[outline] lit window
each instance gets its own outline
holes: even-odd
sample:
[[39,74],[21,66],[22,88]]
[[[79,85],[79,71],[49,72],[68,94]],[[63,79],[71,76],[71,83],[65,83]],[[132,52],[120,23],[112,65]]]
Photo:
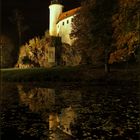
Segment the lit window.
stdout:
[[53,58],[53,51],[50,51],[49,53],[49,57],[52,58]]

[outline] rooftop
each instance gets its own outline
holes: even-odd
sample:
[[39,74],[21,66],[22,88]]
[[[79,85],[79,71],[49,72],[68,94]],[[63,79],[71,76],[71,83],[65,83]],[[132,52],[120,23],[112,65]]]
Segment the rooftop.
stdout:
[[75,8],[71,10],[64,12],[59,16],[58,21],[58,22],[62,20],[75,14],[82,8],[80,7],[76,8]]

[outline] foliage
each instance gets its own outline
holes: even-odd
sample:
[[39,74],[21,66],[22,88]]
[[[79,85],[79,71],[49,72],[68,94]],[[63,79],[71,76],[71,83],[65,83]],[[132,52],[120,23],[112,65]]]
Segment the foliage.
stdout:
[[55,47],[55,58],[58,65],[78,65],[80,61],[80,55],[75,51],[74,50],[69,44],[62,44],[61,42],[61,38],[59,37],[51,37],[47,31],[46,31],[45,35],[42,38],[36,37],[28,41],[30,42],[20,47],[19,56],[18,63],[17,61],[16,67],[22,68],[33,67],[48,67],[53,66],[48,62],[49,52],[49,47]]
[[6,36],[4,35],[0,35],[0,64],[1,68],[5,68],[12,67],[14,64],[14,58],[13,60],[14,54],[14,45],[12,41]]
[[[139,12],[140,2],[136,0],[107,0],[109,1],[103,0],[98,1],[96,0],[86,0],[82,2],[81,7],[82,7],[78,14],[75,16],[73,24],[73,30],[71,34],[72,38],[76,38],[74,43],[73,45],[75,46],[76,50],[80,52],[82,55],[82,59],[84,59],[85,63],[93,63],[96,58],[96,57],[100,57],[100,61],[104,59],[104,63],[107,64],[108,62],[112,64],[112,63],[116,62],[127,61],[132,58],[132,54],[136,59],[135,52],[139,46],[139,42],[140,40],[139,38],[140,34],[139,30],[140,26]],[[101,55],[96,55],[100,53]],[[96,53],[92,52],[96,51]],[[111,58],[110,56],[111,53]],[[94,59],[91,58],[93,57]]]
[[[136,0],[129,0],[131,1],[125,0],[118,0],[118,5],[119,5],[117,13],[112,16],[112,25],[114,29],[113,36],[115,39],[116,40],[114,44],[116,49],[117,50],[113,53],[112,54],[110,59],[110,63],[122,61],[127,61],[131,58],[132,54],[136,59],[135,53],[138,47],[140,47],[138,44],[139,43],[139,39],[138,37],[140,33],[139,32],[140,24],[139,17],[138,17],[140,13],[139,12],[140,2]],[[124,55],[120,55],[120,53],[122,54]]]
[[23,64],[27,64],[32,63],[31,60],[27,57],[29,56],[25,56],[22,61],[23,61]]
[[[46,66],[47,62],[47,56],[46,58],[47,50],[49,46],[50,37],[48,36],[44,36],[44,37],[40,39],[39,37],[36,37],[30,40],[29,39],[29,43],[22,46],[21,47],[20,49],[18,63],[17,61],[16,67],[39,67]],[[28,58],[28,63],[25,63],[25,58]]]
[[14,10],[13,10],[12,14],[9,18],[10,22],[14,25],[13,28],[15,33],[15,37],[16,41],[15,39],[16,45],[14,50],[15,58],[15,62],[16,60],[15,64],[16,63],[18,59],[18,55],[19,53],[20,47],[24,41],[25,33],[26,29],[27,31],[29,27],[25,24],[25,19],[21,11],[17,9],[16,9]]
[[64,44],[63,42],[62,54],[61,57],[62,63],[61,61],[62,65],[70,65],[68,66],[74,65],[78,65],[80,63],[81,59],[80,53],[79,55],[78,53],[73,47],[68,44]]
[[10,20],[15,26],[18,38],[18,46],[20,46],[23,42],[23,37],[24,33],[28,28],[28,26],[24,24],[24,18],[22,14],[22,12],[17,9],[13,11],[13,15],[9,18]]
[[[73,26],[72,37],[76,37],[77,38],[75,42],[76,46],[79,46],[79,48],[81,51],[83,55],[81,56],[86,56],[86,63],[91,63],[95,60],[91,59],[92,57],[96,58],[98,53],[102,53],[102,56],[101,60],[103,58],[105,59],[104,63],[107,65],[109,57],[109,54],[112,50],[112,25],[111,19],[113,14],[114,14],[116,4],[116,0],[111,0],[107,1],[103,0],[98,1],[94,0],[87,0],[82,3],[82,7],[80,12],[76,17]],[[96,50],[97,53],[93,55],[94,50]],[[97,56],[101,56],[101,55],[99,55]]]
[[82,56],[82,63],[88,59],[91,51],[91,46],[92,46],[91,42],[92,40],[93,34],[90,34],[90,28],[91,30],[90,26],[92,21],[89,21],[93,19],[93,16],[90,11],[91,11],[92,7],[94,4],[95,3],[86,4],[89,2],[83,2],[82,5],[82,7],[75,17],[72,25],[73,29],[72,30],[71,37],[74,38],[75,38],[75,40],[73,44],[73,45],[77,52],[81,54]]

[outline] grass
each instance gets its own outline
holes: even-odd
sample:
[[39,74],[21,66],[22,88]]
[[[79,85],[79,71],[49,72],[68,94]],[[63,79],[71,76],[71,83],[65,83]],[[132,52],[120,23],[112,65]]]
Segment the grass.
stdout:
[[1,69],[1,77],[2,81],[11,82],[41,82],[45,81],[50,82],[90,82],[94,81],[98,82],[109,81],[139,81],[140,77],[140,74],[139,69],[134,69],[136,68],[126,70],[122,69],[113,68],[109,74],[107,74],[105,73],[103,68],[96,68],[93,66],[64,66],[66,67],[62,67],[44,68],[36,68],[18,69],[13,68],[9,69]]
[[63,81],[67,81],[68,79],[73,81],[74,79],[75,81],[76,76],[71,76],[73,75],[77,75],[77,70],[79,70],[75,67],[57,67],[53,68],[36,68],[20,69],[1,69],[1,76],[3,81],[10,81],[21,82],[26,81],[24,82],[29,81],[56,81],[54,80]]

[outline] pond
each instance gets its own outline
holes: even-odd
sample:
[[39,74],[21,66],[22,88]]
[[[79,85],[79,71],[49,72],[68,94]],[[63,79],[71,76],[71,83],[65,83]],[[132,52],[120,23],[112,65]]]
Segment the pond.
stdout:
[[80,86],[56,86],[50,87],[44,84],[37,84],[33,85],[32,83],[24,84],[12,84],[6,83],[2,85],[2,89],[0,95],[0,100],[1,112],[0,117],[1,139],[4,140],[23,140],[27,139],[32,140],[140,140],[140,91],[139,87],[134,85],[130,86],[124,85],[118,85]]

